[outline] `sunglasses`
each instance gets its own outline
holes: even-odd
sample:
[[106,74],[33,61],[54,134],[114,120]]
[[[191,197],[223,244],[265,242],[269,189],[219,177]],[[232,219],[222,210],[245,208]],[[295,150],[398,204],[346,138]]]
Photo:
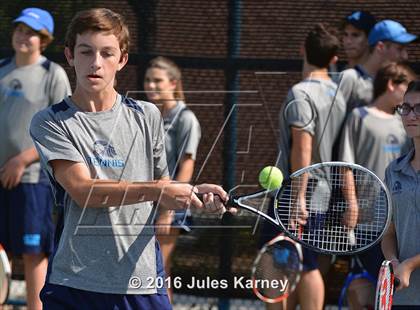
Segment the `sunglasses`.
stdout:
[[412,110],[416,116],[420,116],[420,103],[416,104],[413,106],[407,103],[402,103],[404,104],[399,105],[396,109],[399,115],[400,114],[402,116],[407,116]]

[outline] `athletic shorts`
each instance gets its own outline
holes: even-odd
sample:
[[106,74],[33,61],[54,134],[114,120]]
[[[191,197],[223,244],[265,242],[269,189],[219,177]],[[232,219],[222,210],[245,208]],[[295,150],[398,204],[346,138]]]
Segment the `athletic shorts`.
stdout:
[[[385,258],[384,257],[381,248],[380,243],[376,244],[376,245],[360,254],[357,254],[358,257],[363,266],[373,278],[377,278],[381,265],[381,264]],[[358,273],[362,271],[358,265],[356,264],[354,272]]]
[[35,184],[21,183],[11,190],[7,190],[0,186],[0,241],[6,250],[16,255],[27,254],[51,253],[53,248],[53,239],[54,227],[52,221],[52,210],[53,200],[50,187],[47,183],[39,183]]
[[121,309],[152,310],[162,310],[173,309],[169,301],[168,295],[164,294],[136,295],[112,294],[87,291],[60,285],[46,283],[40,293],[40,297],[43,304],[43,310],[59,310],[63,309],[85,310],[97,309],[99,310],[116,309],[123,310]]

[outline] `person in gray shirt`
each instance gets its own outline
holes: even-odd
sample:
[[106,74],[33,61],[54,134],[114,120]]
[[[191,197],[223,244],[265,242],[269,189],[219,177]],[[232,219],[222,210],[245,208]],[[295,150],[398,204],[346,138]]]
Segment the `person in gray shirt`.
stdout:
[[[337,54],[340,43],[338,39],[331,30],[327,29],[323,24],[317,24],[307,35],[304,43],[303,80],[295,85],[290,89],[280,112],[280,119],[279,130],[280,134],[279,147],[279,161],[278,166],[286,178],[294,171],[312,164],[332,160],[332,148],[345,116],[345,102],[336,85],[328,75],[328,67],[337,61]],[[313,251],[304,249],[303,256],[304,269],[298,288],[287,298],[287,308],[294,309],[298,303],[302,309],[322,309],[324,300],[324,283],[318,267],[317,256]],[[263,226],[262,236],[268,236],[261,241],[266,241],[272,238],[276,233],[268,223]],[[279,304],[267,305],[268,309],[278,309]]]
[[[355,108],[347,119],[342,138],[339,160],[364,166],[376,174],[382,181],[385,176],[385,169],[390,162],[407,152],[412,143],[407,136],[400,117],[395,111],[397,106],[401,104],[409,82],[415,78],[414,72],[406,65],[392,62],[379,70],[374,81],[374,101],[368,106]],[[353,280],[348,289],[355,292],[349,300],[349,305],[355,309],[374,306],[375,286],[364,278]],[[360,261],[365,269],[375,278],[379,272],[383,257],[379,245],[359,255]],[[352,270],[357,273],[362,270]]]
[[0,60],[0,203],[0,242],[11,255],[23,255],[24,271],[27,287],[27,301],[29,309],[40,309],[41,305],[39,297],[39,293],[43,285],[47,269],[47,257],[52,250],[53,239],[52,208],[52,198],[46,176],[41,169],[38,155],[29,134],[29,124],[34,114],[43,109],[60,101],[71,92],[67,75],[62,67],[44,57],[42,53],[53,40],[54,23],[50,12],[37,8],[27,8],[13,21],[14,27],[12,38],[12,44],[15,54],[11,57]]
[[418,309],[420,305],[420,250],[419,235],[420,219],[419,214],[420,198],[419,193],[420,183],[420,80],[410,82],[404,97],[404,103],[396,109],[401,116],[403,124],[408,136],[413,139],[414,147],[410,152],[393,161],[387,168],[385,174],[385,182],[390,192],[392,199],[393,212],[392,221],[384,236],[381,244],[383,253],[386,259],[391,260],[394,268],[395,277],[399,279],[400,283],[393,297],[393,309]]
[[[160,111],[154,104],[120,96],[114,88],[116,73],[124,67],[128,60],[129,32],[122,16],[108,9],[100,8],[82,11],[76,14],[67,29],[65,54],[70,66],[74,67],[77,79],[73,96],[36,114],[31,122],[30,133],[40,154],[42,165],[47,170],[57,203],[62,211],[58,220],[55,254],[49,261],[49,274],[40,295],[44,309],[171,309],[166,292],[164,274],[159,246],[156,240],[153,222],[154,201],[159,209],[185,209],[191,204],[195,207],[218,213],[226,212],[223,202],[228,199],[227,193],[219,186],[211,184],[192,185],[169,181],[165,150],[164,135]],[[203,193],[202,202],[195,194]]]
[[[159,107],[163,115],[165,135],[165,146],[169,172],[172,180],[183,182],[190,182],[193,175],[197,151],[201,136],[201,130],[200,125],[194,113],[186,106],[182,83],[181,70],[174,62],[167,58],[163,57],[158,57],[151,60],[145,75],[144,86],[148,99]],[[190,210],[174,211],[163,211],[158,214],[156,221],[157,229],[156,228],[157,237],[161,246],[164,266],[167,278],[171,276],[171,256],[175,248],[176,242],[181,230],[190,231],[191,219]],[[168,286],[169,297],[172,301],[172,288]]]
[[369,104],[373,98],[373,79],[380,68],[390,62],[398,62],[408,60],[407,45],[417,39],[415,35],[408,33],[406,29],[398,22],[391,20],[384,20],[377,23],[371,30],[368,37],[368,41],[370,48],[369,56],[365,62],[354,67],[343,71],[338,77],[337,82],[344,97],[347,103],[347,110],[349,114],[355,107],[363,106]]

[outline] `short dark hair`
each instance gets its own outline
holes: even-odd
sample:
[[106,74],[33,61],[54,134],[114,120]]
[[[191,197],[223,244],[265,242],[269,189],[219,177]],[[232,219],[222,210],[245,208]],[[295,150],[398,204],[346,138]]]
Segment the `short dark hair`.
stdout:
[[408,83],[416,78],[416,76],[412,69],[408,65],[401,63],[392,62],[379,69],[375,77],[374,84],[374,99],[378,98],[381,95],[386,92],[388,82],[391,81],[396,84]]
[[119,41],[120,49],[122,54],[128,54],[129,48],[129,32],[123,16],[109,9],[103,8],[95,8],[78,12],[73,18],[68,27],[65,40],[65,44],[73,54],[77,36],[89,31],[96,32],[106,32],[115,35]]
[[327,68],[329,64],[333,57],[337,55],[340,46],[340,42],[336,35],[335,31],[327,28],[323,23],[319,23],[310,31],[306,37],[305,42],[305,48],[306,58],[309,64],[313,65],[320,68]]
[[408,85],[408,87],[405,93],[405,95],[406,95],[411,92],[420,92],[420,80],[415,80],[411,81]]

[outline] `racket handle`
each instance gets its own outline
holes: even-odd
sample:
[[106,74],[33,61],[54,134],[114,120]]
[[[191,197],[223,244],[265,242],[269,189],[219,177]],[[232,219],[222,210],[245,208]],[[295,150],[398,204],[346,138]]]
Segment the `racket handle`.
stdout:
[[356,240],[356,236],[354,230],[355,229],[351,229],[348,231],[348,235],[349,243],[351,246],[355,246],[357,241]]

